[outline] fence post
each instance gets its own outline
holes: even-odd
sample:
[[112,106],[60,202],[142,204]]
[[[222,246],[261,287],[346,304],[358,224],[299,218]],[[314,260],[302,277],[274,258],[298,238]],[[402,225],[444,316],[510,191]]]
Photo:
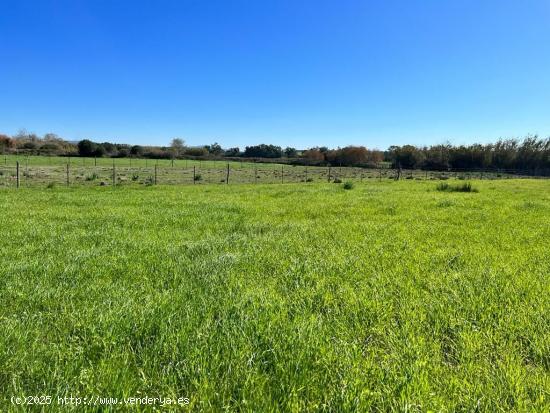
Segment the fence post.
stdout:
[[171,167],[174,167],[174,160],[172,157],[171,162]]
[[19,188],[20,184],[19,172],[20,166],[19,161],[16,161],[16,187]]
[[112,176],[113,186],[113,187],[116,186],[116,175],[115,162],[113,158]]
[[329,164],[328,169],[328,182],[330,182],[331,174],[331,167]]
[[257,171],[257,166],[254,160],[254,180],[255,184],[257,184],[257,180],[258,176]]
[[281,165],[281,183],[284,183],[284,165]]
[[157,166],[155,163],[154,172],[154,184],[157,185]]
[[379,168],[379,182],[383,181],[382,180],[382,168]]
[[226,183],[227,185],[229,182],[230,166],[228,162],[227,164],[227,168]]
[[69,169],[70,167],[68,163],[66,166],[66,185],[69,186],[70,184],[70,180],[69,176],[71,175],[69,175],[70,173]]
[[193,184],[197,183],[196,182],[196,167],[194,164],[193,169]]
[[94,167],[97,167],[97,159],[98,158],[94,157]]
[[305,170],[305,182],[307,182],[308,178],[308,170],[306,165]]

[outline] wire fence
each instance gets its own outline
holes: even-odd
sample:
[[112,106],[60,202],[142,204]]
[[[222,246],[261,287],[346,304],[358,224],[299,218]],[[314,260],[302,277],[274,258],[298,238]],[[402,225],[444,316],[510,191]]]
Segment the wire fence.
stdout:
[[324,167],[266,164],[246,164],[214,162],[209,164],[196,162],[187,166],[170,164],[138,166],[118,165],[114,162],[110,165],[95,164],[87,165],[81,162],[52,165],[35,165],[31,163],[15,161],[15,165],[0,165],[0,188],[54,186],[86,186],[155,185],[255,184],[331,182],[410,179],[414,180],[477,179],[503,179],[532,177],[549,178],[547,171],[504,170],[458,170],[446,171],[412,170],[401,170],[386,168]]

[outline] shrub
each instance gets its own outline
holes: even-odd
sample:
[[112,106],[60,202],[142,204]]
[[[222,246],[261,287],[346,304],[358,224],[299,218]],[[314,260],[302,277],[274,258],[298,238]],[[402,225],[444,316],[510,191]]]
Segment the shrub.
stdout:
[[48,182],[47,188],[49,189],[53,189],[55,187],[55,183],[54,182],[50,182],[49,184]]
[[134,181],[137,181],[139,179],[139,175],[135,174],[133,174],[131,178],[133,182]]
[[196,174],[194,178],[195,181],[199,181],[202,180],[202,176],[200,174]]
[[465,182],[461,184],[456,185],[452,185],[445,182],[446,183],[441,183],[437,185],[436,189],[437,191],[446,192],[478,192],[478,190],[472,186],[470,182]]
[[92,173],[94,174],[87,176],[85,180],[88,181],[93,181],[99,178],[99,177],[96,173]]
[[305,182],[313,182],[313,178],[307,178]]
[[343,188],[346,190],[350,190],[354,188],[354,183],[350,181],[348,181],[344,183]]
[[338,178],[335,178],[333,181],[333,183],[338,184],[342,183],[342,180]]

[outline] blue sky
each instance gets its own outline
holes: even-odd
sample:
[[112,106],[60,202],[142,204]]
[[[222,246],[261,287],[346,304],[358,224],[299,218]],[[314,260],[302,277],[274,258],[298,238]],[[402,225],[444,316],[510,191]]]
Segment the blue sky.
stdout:
[[267,143],[303,148],[315,145],[334,147],[355,144],[384,149],[390,145],[409,143],[422,145],[448,141],[458,144],[531,134],[550,135],[550,0],[449,0],[311,1],[307,0],[143,1],[46,1],[0,0],[0,132],[13,134],[22,128],[41,134],[52,131],[70,140],[87,138],[137,144],[165,145],[174,137],[182,137],[190,145],[207,144],[217,141],[225,147]]

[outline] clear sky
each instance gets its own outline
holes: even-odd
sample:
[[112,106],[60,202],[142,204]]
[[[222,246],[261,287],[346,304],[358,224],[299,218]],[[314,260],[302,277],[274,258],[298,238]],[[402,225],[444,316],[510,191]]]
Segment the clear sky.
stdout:
[[531,134],[550,135],[550,0],[382,0],[376,1],[270,0],[88,1],[70,0],[62,1],[0,0],[0,132],[13,134],[22,128],[41,134],[52,131],[71,141],[86,138],[136,144],[166,145],[174,137],[182,137],[190,145],[207,144],[217,141],[225,147],[267,143],[303,148],[316,145],[332,147],[357,144],[383,149],[392,144],[465,143]]

